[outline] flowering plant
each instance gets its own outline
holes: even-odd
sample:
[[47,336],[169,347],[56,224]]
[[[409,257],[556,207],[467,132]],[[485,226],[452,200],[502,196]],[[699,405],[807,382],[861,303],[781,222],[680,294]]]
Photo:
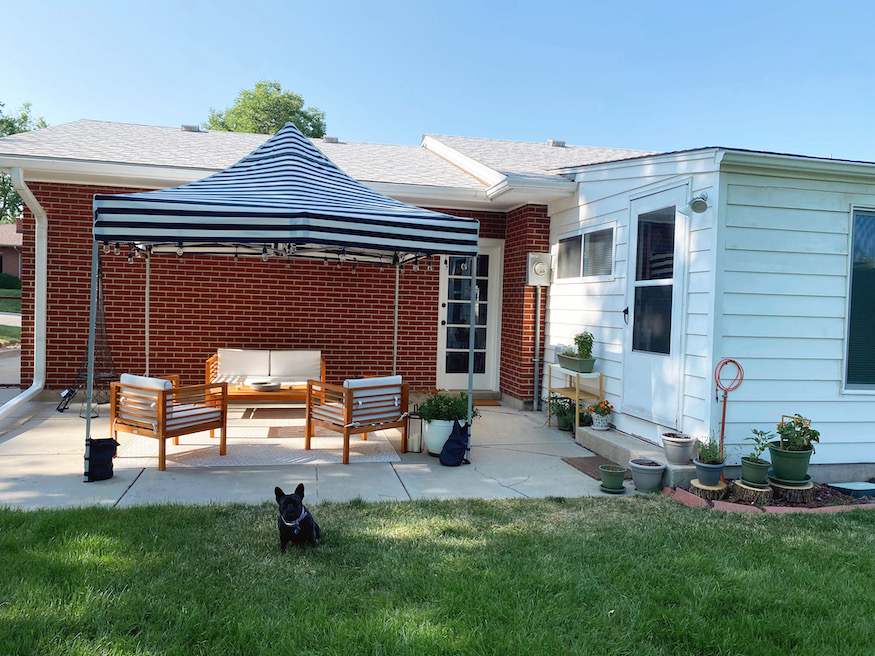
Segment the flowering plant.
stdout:
[[805,451],[809,449],[814,450],[813,443],[818,442],[820,433],[810,427],[811,421],[797,414],[793,416],[784,415],[781,422],[777,423],[777,432],[780,437],[779,447],[781,450],[796,451]]
[[611,403],[606,400],[600,400],[599,402],[590,406],[586,411],[602,416],[608,416],[613,413],[613,407]]

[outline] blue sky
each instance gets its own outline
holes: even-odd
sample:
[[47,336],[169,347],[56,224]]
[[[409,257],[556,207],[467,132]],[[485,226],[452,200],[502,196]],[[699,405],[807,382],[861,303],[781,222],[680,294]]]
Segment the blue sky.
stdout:
[[424,133],[542,142],[552,138],[574,144],[665,151],[716,145],[829,157],[875,161],[875,134],[872,109],[875,104],[875,48],[871,47],[875,2],[746,1],[715,2],[580,0],[573,2],[417,2],[278,2],[196,2],[153,0],[147,3],[30,0],[3,3],[3,63],[0,67],[0,100],[8,113],[27,101],[51,124],[88,119],[172,126],[205,121],[210,108],[223,109],[259,79],[275,80],[327,114],[328,133],[344,140],[417,145]]

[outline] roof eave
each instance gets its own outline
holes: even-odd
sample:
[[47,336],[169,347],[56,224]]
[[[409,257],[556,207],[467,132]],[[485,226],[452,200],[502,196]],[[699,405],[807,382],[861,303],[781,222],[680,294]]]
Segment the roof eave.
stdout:
[[44,182],[115,186],[133,188],[157,189],[175,186],[195,181],[216,173],[219,169],[204,169],[98,162],[47,158],[0,155],[0,171],[8,173],[11,168],[20,168],[24,172],[25,180],[29,182]]

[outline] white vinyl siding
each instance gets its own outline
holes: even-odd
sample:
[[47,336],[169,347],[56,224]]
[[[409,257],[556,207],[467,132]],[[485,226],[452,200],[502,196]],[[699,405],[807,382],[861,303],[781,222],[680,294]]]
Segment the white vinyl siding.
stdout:
[[870,184],[735,173],[726,173],[727,205],[722,235],[723,257],[720,332],[720,352],[744,364],[745,382],[729,396],[732,410],[727,415],[726,441],[737,453],[752,428],[771,429],[782,414],[800,414],[811,419],[822,435],[812,463],[875,462],[875,443],[870,422],[875,415],[875,390],[846,390],[848,318],[852,270],[849,256],[853,238],[851,202],[875,207],[875,192]]

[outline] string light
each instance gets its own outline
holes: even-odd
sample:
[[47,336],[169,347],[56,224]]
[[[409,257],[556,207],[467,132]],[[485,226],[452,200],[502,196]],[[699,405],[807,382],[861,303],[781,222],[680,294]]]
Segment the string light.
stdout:
[[103,253],[107,254],[110,252],[111,248],[109,242],[104,242],[103,247]]
[[414,260],[413,268],[413,272],[414,271],[418,272],[420,269],[419,261],[418,258]]
[[178,256],[178,257],[182,258],[184,253],[183,248],[182,242],[179,242],[178,245],[176,252]]
[[128,264],[133,264],[133,250],[129,251],[129,252],[127,260]]
[[262,261],[266,262],[267,261],[269,257],[268,252],[266,246],[263,248],[261,257]]
[[117,242],[114,246],[113,251],[115,255],[119,255],[120,253],[120,246]]

